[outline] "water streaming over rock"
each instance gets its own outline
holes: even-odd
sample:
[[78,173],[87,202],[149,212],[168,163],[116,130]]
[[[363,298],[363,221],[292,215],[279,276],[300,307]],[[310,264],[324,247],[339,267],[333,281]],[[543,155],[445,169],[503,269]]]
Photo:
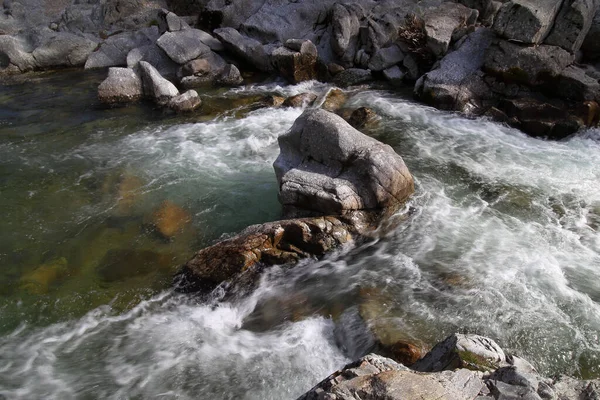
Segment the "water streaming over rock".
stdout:
[[[242,398],[247,399],[294,398],[370,346],[367,325],[387,336],[416,340],[430,345],[455,331],[490,335],[506,349],[530,359],[544,374],[567,373],[588,377],[600,375],[600,144],[598,131],[587,131],[561,143],[531,139],[514,130],[480,119],[469,120],[417,104],[396,93],[368,90],[351,94],[349,107],[371,106],[382,118],[365,132],[397,149],[416,178],[417,192],[401,214],[405,220],[398,228],[360,246],[344,248],[320,261],[306,261],[292,269],[273,267],[252,296],[227,302],[202,303],[194,297],[173,294],[169,288],[171,273],[197,249],[253,223],[276,219],[279,214],[272,163],[278,153],[276,138],[290,127],[302,110],[265,108],[255,109],[233,99],[276,93],[291,95],[309,90],[322,95],[326,85],[307,83],[294,86],[260,85],[224,92],[209,92],[214,105],[229,104],[237,111],[219,113],[214,121],[162,116],[144,106],[112,110],[90,108],[78,122],[45,126],[49,115],[34,116],[28,125],[21,122],[29,107],[14,100],[0,131],[0,201],[5,212],[1,227],[0,263],[0,393],[8,398]],[[167,201],[184,210],[190,222],[174,237],[161,237],[151,228],[156,209]],[[111,264],[130,272],[120,275],[109,274]],[[131,270],[106,254],[126,259]],[[94,102],[80,94],[73,102]],[[62,87],[59,80],[39,83]]]

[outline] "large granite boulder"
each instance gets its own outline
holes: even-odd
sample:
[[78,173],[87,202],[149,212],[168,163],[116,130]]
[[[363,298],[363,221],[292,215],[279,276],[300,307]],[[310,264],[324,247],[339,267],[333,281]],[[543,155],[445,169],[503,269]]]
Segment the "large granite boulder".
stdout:
[[497,34],[505,38],[528,44],[537,44],[542,43],[552,28],[556,17],[564,0],[512,0],[503,4],[496,16],[494,22],[493,27]]
[[475,335],[457,335],[452,336],[434,347],[434,350],[444,347],[457,358],[462,358],[462,363],[481,362],[486,365],[485,372],[461,368],[459,363],[443,364],[445,369],[435,368],[428,372],[414,371],[416,364],[409,368],[390,359],[374,354],[369,354],[335,372],[304,394],[297,400],[341,400],[372,399],[401,400],[422,399],[459,400],[493,400],[526,399],[532,400],[553,399],[559,400],[592,399],[600,398],[600,380],[579,380],[565,376],[552,379],[541,376],[529,362],[516,356],[508,355],[491,339]]
[[211,51],[211,47],[203,42],[211,43],[210,39],[215,40],[213,37],[198,29],[187,29],[185,30],[170,32],[166,32],[158,39],[156,43],[173,61],[179,64],[183,64],[208,53]]
[[273,69],[268,56],[262,44],[258,41],[242,35],[235,28],[222,28],[214,31],[215,36],[222,42],[225,48],[231,52],[231,53],[258,70],[270,72]]
[[415,95],[425,102],[441,109],[469,112],[468,105],[473,101],[489,95],[489,88],[484,84],[481,69],[484,63],[486,51],[494,39],[494,35],[488,28],[481,28],[468,36],[457,50],[448,54],[442,59],[437,68],[423,75],[415,85]]
[[35,60],[30,52],[29,45],[25,39],[7,35],[0,35],[0,71],[4,73],[12,73],[25,72],[35,68]]
[[53,68],[83,66],[89,55],[94,51],[97,46],[97,42],[88,38],[64,32],[55,32],[43,36],[42,43],[31,53],[35,61],[35,67],[38,69],[48,69]]
[[368,68],[372,71],[382,71],[394,66],[403,60],[405,56],[400,47],[396,45],[391,46],[379,49],[370,59],[368,64]]
[[176,63],[155,43],[150,45],[134,48],[127,55],[127,66],[130,68],[136,68],[141,61],[146,61],[158,70],[161,75],[170,79],[176,76],[177,72],[180,68],[179,64]]
[[583,53],[584,60],[588,62],[600,60],[600,7],[593,19],[589,30],[584,39],[581,49]]
[[178,75],[181,81],[181,85],[187,88],[209,83],[215,83],[223,74],[228,65],[224,59],[216,53],[212,51],[183,65],[178,71]]
[[127,68],[113,67],[109,68],[108,77],[98,86],[98,97],[101,102],[109,104],[135,101],[140,99],[143,95],[142,80],[133,69]]
[[600,4],[600,0],[572,0],[568,1],[564,1],[561,9],[554,22],[553,28],[545,43],[552,45],[559,46],[573,53],[579,50],[592,24],[592,22]]
[[294,212],[299,209],[326,215],[338,215],[349,211],[366,210],[377,211],[394,210],[404,202],[414,191],[413,179],[402,159],[391,147],[383,144],[359,132],[337,115],[321,109],[311,109],[304,112],[296,121],[289,132],[279,137],[279,143],[281,152],[274,165],[280,190],[279,197],[285,211]]
[[483,67],[486,72],[499,77],[504,81],[510,82],[523,83],[529,85],[537,85],[545,82],[560,75],[562,71],[574,61],[574,56],[560,47],[547,45],[531,46],[525,46],[501,40],[492,45],[487,52],[485,62]]
[[145,28],[132,32],[125,32],[108,37],[100,46],[97,50],[90,54],[85,64],[85,69],[108,67],[123,66],[127,66],[127,56],[130,51],[136,48],[153,44],[160,36],[158,28],[155,26]]
[[374,399],[400,400],[409,399],[433,399],[464,400],[476,398],[485,388],[485,384],[479,373],[463,369],[434,374],[422,374],[412,371],[406,367],[390,359],[373,354],[370,354],[354,362],[346,365],[343,369],[332,374],[297,400],[319,400],[324,399],[341,400]]
[[425,31],[427,38],[427,45],[435,56],[440,57],[446,53],[452,40],[459,39],[455,35],[460,29],[474,24],[478,17],[478,11],[473,9],[468,8],[461,4],[449,2],[445,2],[438,7],[433,8],[426,11],[423,18],[425,23]]
[[331,23],[332,35],[330,41],[331,47],[334,53],[341,61],[345,67],[349,67],[353,65],[354,60],[358,45],[360,26],[360,21],[365,17],[365,12],[361,5],[357,3],[343,4],[345,3],[336,3],[332,8],[332,18]]

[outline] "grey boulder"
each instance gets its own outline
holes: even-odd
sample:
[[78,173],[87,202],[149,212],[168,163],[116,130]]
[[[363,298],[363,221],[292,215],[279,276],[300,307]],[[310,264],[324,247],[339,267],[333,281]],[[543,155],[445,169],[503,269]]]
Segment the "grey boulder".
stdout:
[[241,35],[235,28],[221,28],[214,31],[215,36],[223,43],[224,47],[242,60],[259,70],[268,72],[273,70],[267,54],[261,43],[246,36]]
[[43,37],[42,44],[32,51],[32,55],[35,60],[36,68],[45,69],[59,67],[68,67],[83,66],[89,56],[97,46],[97,42],[90,39],[65,32],[54,32]]
[[571,52],[575,52],[579,50],[592,24],[592,22],[600,4],[600,0],[576,0],[572,1],[564,1],[563,5],[558,15],[555,20],[553,29],[545,42],[547,44],[559,46]]
[[287,133],[279,137],[279,144],[281,152],[274,165],[279,186],[279,198],[285,209],[293,211],[299,209],[324,214],[340,215],[348,211],[366,210],[379,211],[396,210],[414,191],[413,179],[402,159],[391,147],[383,144],[359,132],[337,115],[321,109],[309,109],[302,114]]
[[85,64],[85,69],[119,66],[127,66],[127,56],[132,49],[153,44],[160,36],[158,29],[155,25],[151,27],[132,32],[126,32],[109,37],[103,42],[97,50],[90,54]]
[[373,71],[381,71],[391,67],[401,62],[404,58],[404,54],[400,48],[396,44],[388,47],[379,49],[370,59],[368,63],[368,68]]
[[101,102],[109,104],[135,101],[140,99],[143,95],[142,81],[140,77],[136,74],[134,70],[128,68],[110,67],[108,73],[108,77],[98,86],[98,97]]
[[525,46],[505,41],[499,41],[491,46],[486,55],[486,59],[484,65],[484,70],[488,73],[499,77],[503,80],[531,85],[535,85],[546,81],[550,78],[558,76],[562,71],[574,61],[574,56],[567,51],[557,46],[542,45],[536,46]]
[[563,2],[562,0],[512,0],[504,3],[498,12],[494,21],[493,28],[497,34],[505,38],[529,44],[539,44],[544,40],[550,31],[557,15]]
[[436,372],[461,368],[467,368],[473,370],[491,371],[507,364],[506,359],[506,355],[499,345],[492,340],[483,336],[475,335],[453,334],[438,344],[420,360],[413,365],[412,369],[422,372]]
[[178,89],[169,81],[161,76],[161,75],[152,65],[142,60],[139,64],[143,84],[144,94],[153,99],[160,105],[164,105],[170,101],[175,96],[179,95]]
[[490,91],[483,82],[480,70],[484,63],[486,50],[494,38],[493,32],[486,28],[480,28],[468,36],[458,49],[446,55],[440,62],[438,67],[424,75],[418,80],[415,86],[415,95],[425,102],[442,109],[465,111],[472,100],[485,96]]
[[455,33],[460,29],[474,24],[478,17],[478,11],[466,7],[461,4],[446,2],[439,6],[426,11],[423,18],[425,23],[425,30],[428,48],[438,57],[442,56],[446,53]]
[[447,371],[435,374],[421,374],[410,370],[406,367],[391,360],[374,354],[370,354],[346,366],[342,370],[335,372],[297,400],[310,400],[333,399],[337,400],[378,399],[398,400],[411,399],[433,399],[472,400],[480,394],[485,385],[479,373],[467,370]]
[[210,43],[215,40],[212,36],[198,29],[188,29],[174,32],[165,32],[156,42],[159,47],[175,62],[179,64],[184,64],[211,51],[211,47],[204,42]]
[[346,87],[360,84],[368,82],[374,79],[373,78],[371,71],[367,69],[354,68],[350,68],[336,74],[333,80],[335,84],[342,87]]
[[162,75],[170,78],[175,76],[180,66],[172,60],[162,49],[155,44],[150,44],[150,45],[139,47],[131,50],[127,55],[127,67],[132,68],[137,67],[141,61],[146,61],[156,68],[160,73]]
[[216,83],[226,86],[237,86],[243,83],[243,79],[239,70],[236,66],[232,64],[228,64],[223,70],[218,78],[217,77]]

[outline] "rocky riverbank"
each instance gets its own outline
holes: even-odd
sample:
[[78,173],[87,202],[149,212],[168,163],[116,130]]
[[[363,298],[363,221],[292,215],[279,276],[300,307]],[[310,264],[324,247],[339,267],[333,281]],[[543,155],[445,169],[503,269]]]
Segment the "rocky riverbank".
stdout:
[[496,400],[526,399],[569,400],[592,400],[600,397],[600,380],[581,381],[565,376],[550,378],[540,376],[534,367],[524,359],[506,353],[491,339],[476,335],[454,334],[436,345],[431,351],[409,368],[391,359],[374,354],[370,354],[348,365],[328,377],[302,396],[298,400],[314,400],[397,399]]
[[585,127],[596,126],[599,120],[600,73],[596,66],[600,52],[597,47],[600,18],[596,17],[599,2],[595,0],[529,2],[523,0],[501,1],[375,1],[341,0],[283,2],[248,0],[225,3],[219,0],[197,0],[193,2],[122,0],[75,2],[4,1],[4,12],[0,17],[0,66],[2,75],[63,67],[114,68],[99,89],[99,97],[108,104],[136,100],[146,97],[178,112],[194,110],[202,103],[197,89],[206,84],[237,85],[244,83],[244,72],[254,70],[280,75],[292,83],[314,79],[333,82],[340,86],[364,84],[374,80],[386,80],[393,86],[414,86],[415,97],[440,109],[456,110],[470,116],[484,115],[518,128],[531,135],[559,139]]

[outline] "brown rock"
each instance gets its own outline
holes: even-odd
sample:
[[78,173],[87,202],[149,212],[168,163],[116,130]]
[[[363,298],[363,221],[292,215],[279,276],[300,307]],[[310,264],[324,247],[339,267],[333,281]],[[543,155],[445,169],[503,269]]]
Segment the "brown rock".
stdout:
[[233,238],[221,242],[200,251],[189,261],[183,267],[180,274],[181,282],[179,289],[187,291],[211,290],[222,282],[230,280],[255,267],[294,263],[303,258],[314,256],[318,257],[338,246],[353,240],[353,230],[347,223],[336,217],[310,218],[286,220],[252,226]]
[[153,213],[151,217],[151,222],[158,233],[167,238],[173,237],[184,229],[191,221],[191,215],[185,210],[171,201],[167,200],[162,203]]
[[360,107],[352,112],[349,119],[348,118],[348,123],[356,129],[360,129],[375,122],[377,118],[377,114],[371,109],[366,107]]
[[117,206],[116,208],[117,214],[122,215],[129,214],[137,201],[138,201],[141,190],[144,184],[143,180],[136,176],[131,174],[125,173],[121,178],[117,186]]
[[267,107],[272,107],[276,108],[281,106],[284,102],[286,100],[284,97],[273,95],[263,97],[260,101],[262,105],[263,104]]
[[304,107],[312,105],[317,98],[317,95],[310,93],[303,93],[287,98],[283,103],[283,107],[293,107],[297,108]]
[[275,67],[283,77],[292,83],[296,83],[309,80],[316,79],[318,74],[317,55],[317,50],[313,43],[308,40],[301,41],[295,40],[286,42],[286,47],[281,47],[275,50],[272,55],[272,62]]
[[330,90],[326,96],[325,100],[323,103],[322,108],[328,111],[334,112],[342,108],[343,104],[347,101],[347,95],[340,89],[335,88]]
[[105,255],[100,262],[96,270],[99,275],[104,281],[111,282],[123,280],[137,276],[144,275],[159,269],[166,269],[172,266],[175,258],[174,254],[163,254],[148,250],[120,249],[111,249]]
[[68,263],[65,257],[61,257],[49,263],[41,265],[21,277],[20,282],[21,283],[20,288],[32,294],[44,294],[48,292],[50,286],[54,283],[68,275]]
[[345,68],[342,66],[338,64],[334,63],[331,63],[327,65],[328,70],[331,75],[334,76],[339,73],[343,71],[344,71]]

